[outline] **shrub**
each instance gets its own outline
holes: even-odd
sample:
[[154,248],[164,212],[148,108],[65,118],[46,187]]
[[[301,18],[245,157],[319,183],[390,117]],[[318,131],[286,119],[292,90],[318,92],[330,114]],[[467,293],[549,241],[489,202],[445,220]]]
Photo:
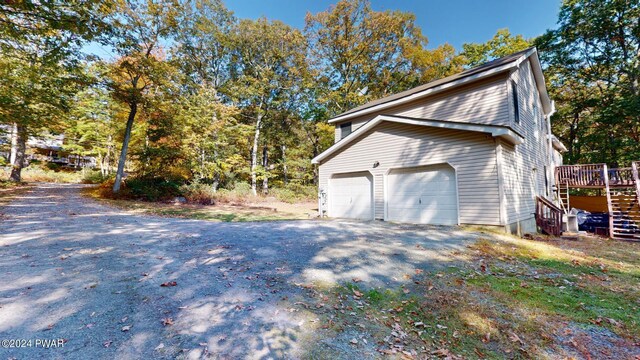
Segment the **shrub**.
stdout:
[[233,192],[240,196],[251,196],[253,195],[250,184],[245,182],[236,182],[232,188]]
[[317,197],[317,188],[314,186],[309,186],[291,183],[282,188],[272,188],[270,191],[271,194],[281,201],[289,203],[293,203],[307,201],[314,201]]
[[158,201],[171,199],[181,195],[180,190],[181,181],[177,179],[169,179],[153,177],[137,177],[132,178],[127,178],[122,184],[120,191],[116,193],[111,192],[114,182],[113,178],[104,182],[99,188],[99,192],[102,197],[118,199],[134,199],[148,201]]
[[187,201],[191,203],[196,203],[206,205],[211,205],[215,204],[216,200],[217,193],[213,189],[211,185],[198,182],[193,182],[190,184],[184,185],[180,187],[180,191]]
[[84,175],[82,179],[82,183],[89,184],[98,184],[102,183],[111,177],[108,175],[103,175],[101,171],[97,170],[87,170]]
[[7,159],[6,159],[2,156],[0,156],[0,167],[8,165],[8,163]]

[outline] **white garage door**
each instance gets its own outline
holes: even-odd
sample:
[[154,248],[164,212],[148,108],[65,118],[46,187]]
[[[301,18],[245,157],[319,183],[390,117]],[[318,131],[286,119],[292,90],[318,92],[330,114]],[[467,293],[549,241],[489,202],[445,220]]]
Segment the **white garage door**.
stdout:
[[361,219],[373,219],[373,190],[371,173],[352,173],[350,174],[343,174],[335,175],[329,180],[330,184],[329,193],[329,216],[334,217]]
[[426,167],[401,169],[392,170],[387,177],[387,216],[390,221],[424,224],[454,225],[458,223],[458,216],[456,186],[456,181],[454,169],[447,165],[439,165]]

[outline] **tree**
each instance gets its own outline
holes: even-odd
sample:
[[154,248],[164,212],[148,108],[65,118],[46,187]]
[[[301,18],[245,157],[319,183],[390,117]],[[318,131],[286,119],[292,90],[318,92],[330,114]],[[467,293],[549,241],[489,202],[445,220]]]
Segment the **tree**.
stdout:
[[306,56],[306,41],[302,33],[278,21],[271,22],[262,18],[255,21],[241,20],[234,29],[232,36],[232,52],[231,59],[233,66],[231,70],[231,80],[224,89],[225,94],[241,109],[241,117],[252,124],[254,131],[251,149],[250,175],[252,192],[257,194],[258,151],[261,140],[261,132],[265,122],[274,120],[275,114],[284,109],[292,109],[291,101],[296,99],[296,94],[300,94],[305,80]]
[[[377,98],[415,86],[419,82],[425,82],[442,75],[449,75],[457,69],[448,69],[450,58],[454,56],[452,47],[445,45],[433,51],[426,50],[427,39],[416,25],[414,14],[397,11],[374,12],[367,0],[342,0],[327,11],[314,14],[307,14],[305,32],[310,44],[311,56],[318,75],[317,84],[324,90],[317,99],[327,107],[327,115],[332,116],[361,104],[373,98]],[[428,74],[432,67],[440,67],[432,75]]]
[[195,181],[211,184],[214,191],[225,181],[231,172],[242,173],[242,167],[246,167],[244,157],[238,155],[237,149],[249,146],[247,139],[251,131],[250,127],[236,122],[237,108],[220,103],[218,95],[209,87],[203,85],[198,92],[185,97],[178,115],[178,121],[181,125],[182,150],[187,160],[187,165],[190,170]]
[[463,50],[461,54],[464,58],[467,65],[473,67],[494,59],[509,55],[528,48],[532,46],[533,40],[526,39],[521,35],[512,35],[506,27],[505,29],[499,29],[492,39],[484,43],[467,43],[463,44]]
[[77,94],[74,100],[75,105],[70,110],[65,126],[65,140],[64,147],[65,151],[83,156],[95,156],[103,177],[108,176],[112,171],[116,148],[115,143],[119,129],[116,123],[116,113],[120,110],[118,105],[111,99],[107,90],[93,85]]
[[203,86],[211,87],[217,97],[219,89],[229,77],[229,70],[230,42],[229,36],[236,21],[231,11],[225,8],[223,3],[219,0],[195,0],[194,2],[185,4],[184,11],[179,18],[179,29],[175,36],[176,42],[173,52],[178,61],[181,70],[185,77],[184,87],[190,93],[201,91]]
[[20,181],[25,155],[27,137],[41,128],[56,128],[61,118],[61,114],[67,111],[72,97],[86,82],[83,76],[79,48],[84,42],[99,38],[99,34],[108,34],[111,26],[102,20],[110,11],[111,2],[85,1],[69,2],[51,0],[43,2],[23,1],[0,3],[0,50],[2,54],[0,61],[0,71],[3,75],[0,81],[0,106],[0,122],[10,124],[15,129],[12,152],[16,155],[10,178],[13,181]]
[[140,106],[144,104],[145,98],[150,91],[158,89],[159,85],[167,83],[167,77],[171,75],[172,70],[165,60],[161,47],[163,41],[167,40],[176,28],[180,5],[176,0],[171,0],[134,2],[128,0],[120,3],[117,16],[118,24],[118,37],[113,45],[120,57],[116,62],[109,64],[108,83],[114,98],[126,105],[129,109],[113,190],[116,194],[120,189],[133,125]]
[[51,130],[60,130],[64,113],[69,109],[73,96],[82,80],[80,74],[72,72],[78,70],[73,66],[67,67],[63,62],[56,62],[35,52],[29,55],[30,61],[18,61],[13,57],[9,58],[4,53],[0,58],[0,119],[0,123],[13,124],[14,132],[12,143],[16,146],[12,151],[15,155],[10,177],[11,181],[20,182],[26,154],[26,144],[28,136],[44,128]]
[[636,0],[565,0],[561,7],[557,29],[548,31],[536,41],[546,68],[547,80],[551,96],[557,100],[558,111],[552,119],[554,128],[568,148],[567,161],[571,163],[590,162],[606,162],[616,166],[640,158],[640,37],[640,2]]

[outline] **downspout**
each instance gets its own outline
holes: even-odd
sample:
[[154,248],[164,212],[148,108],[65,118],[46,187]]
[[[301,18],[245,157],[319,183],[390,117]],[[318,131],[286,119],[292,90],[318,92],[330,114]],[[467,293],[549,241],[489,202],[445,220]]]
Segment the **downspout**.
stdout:
[[555,167],[551,165],[553,165],[553,146],[551,124],[550,119],[552,115],[556,112],[555,103],[554,101],[551,101],[551,109],[549,113],[545,115],[546,119],[547,132],[548,148],[548,158],[547,177],[549,181],[547,185],[547,193],[549,197],[552,197],[552,191],[549,191],[555,183]]

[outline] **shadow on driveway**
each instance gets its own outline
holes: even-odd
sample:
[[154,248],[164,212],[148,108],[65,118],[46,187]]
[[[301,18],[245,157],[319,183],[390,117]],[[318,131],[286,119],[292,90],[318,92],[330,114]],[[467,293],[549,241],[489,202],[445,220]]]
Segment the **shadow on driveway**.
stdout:
[[[302,356],[306,342],[313,341],[314,314],[294,306],[294,301],[304,296],[304,287],[309,285],[324,286],[360,279],[365,287],[396,286],[407,282],[416,269],[429,269],[453,264],[457,260],[453,254],[479,235],[451,227],[397,225],[379,222],[329,221],[294,221],[239,223],[222,223],[133,215],[80,196],[80,185],[41,184],[0,210],[0,273],[3,277],[0,287],[0,337],[10,339],[65,339],[64,347],[56,349],[28,348],[0,349],[0,357],[81,359],[88,358],[272,358]],[[177,286],[160,286],[174,280]]]

